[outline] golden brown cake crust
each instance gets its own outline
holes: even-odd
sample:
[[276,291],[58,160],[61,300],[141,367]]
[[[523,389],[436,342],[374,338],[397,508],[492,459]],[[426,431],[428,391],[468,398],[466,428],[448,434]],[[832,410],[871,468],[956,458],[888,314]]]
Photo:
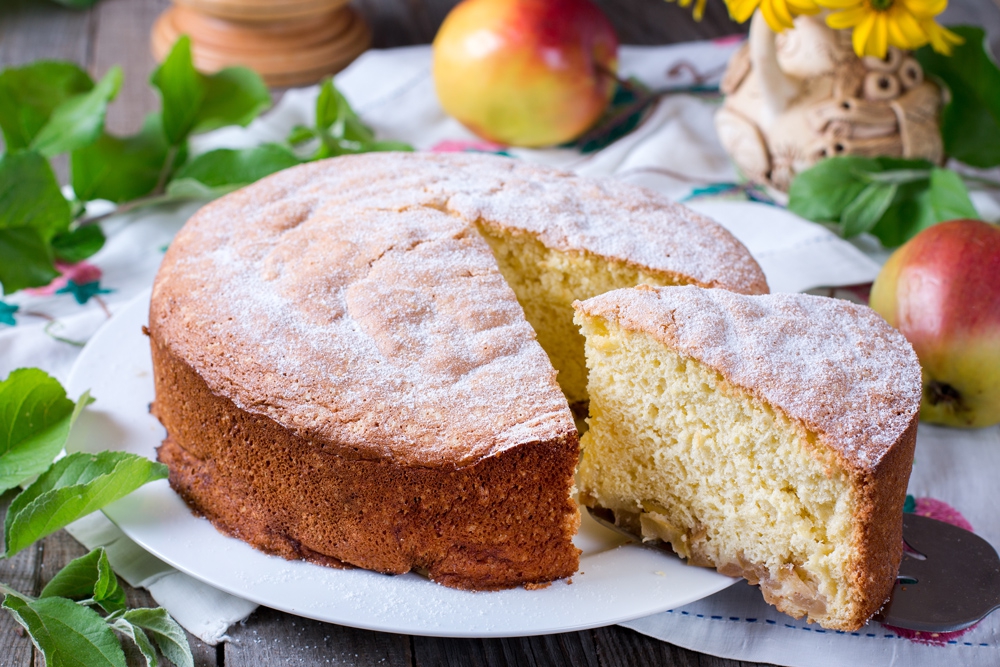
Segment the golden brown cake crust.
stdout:
[[301,439],[267,417],[242,410],[227,399],[213,394],[199,375],[158,342],[153,329],[153,354],[157,398],[153,408],[170,435],[159,449],[158,458],[170,467],[170,483],[190,506],[222,530],[268,553],[333,565],[343,562],[394,575],[421,567],[434,580],[453,587],[482,590],[541,583],[572,575],[577,568],[579,551],[571,544],[580,518],[567,486],[576,464],[578,447],[574,431],[551,441],[526,443],[465,468],[442,466],[430,468],[401,467],[387,460],[352,460],[343,456],[343,449]]

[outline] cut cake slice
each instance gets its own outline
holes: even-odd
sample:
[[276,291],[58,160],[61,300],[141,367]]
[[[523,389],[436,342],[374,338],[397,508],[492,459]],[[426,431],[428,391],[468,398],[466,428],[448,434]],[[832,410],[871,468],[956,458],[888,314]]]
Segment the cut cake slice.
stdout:
[[920,366],[910,344],[871,309],[835,299],[798,294],[746,296],[715,289],[642,286],[614,291],[576,304],[576,320],[585,336],[590,398],[590,429],[581,439],[583,454],[576,479],[584,505],[612,509],[618,523],[647,538],[664,540],[692,564],[708,566],[760,585],[766,600],[784,612],[834,629],[855,630],[880,608],[891,592],[902,553],[902,511],[914,449],[921,388]]

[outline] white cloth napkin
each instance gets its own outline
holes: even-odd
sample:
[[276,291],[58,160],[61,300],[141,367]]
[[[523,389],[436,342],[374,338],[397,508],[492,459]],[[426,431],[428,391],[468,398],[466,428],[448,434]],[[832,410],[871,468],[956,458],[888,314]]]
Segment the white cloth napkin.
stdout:
[[[1000,665],[1000,614],[941,647],[917,644],[873,623],[858,633],[835,633],[785,617],[764,603],[756,589],[741,583],[702,601],[623,625],[675,644],[719,656],[791,665],[896,664],[938,664],[946,660],[972,665]],[[517,157],[574,170],[587,175],[612,175],[683,200],[698,186],[738,180],[736,173],[716,138],[712,122],[714,103],[689,95],[666,96],[637,131],[588,157],[567,149],[509,151]],[[848,244],[826,229],[774,207],[695,199],[689,204],[718,219],[745,243],[763,267],[773,291],[801,291],[818,287],[870,283],[886,255],[871,238]],[[337,78],[337,85],[381,137],[405,140],[422,150],[460,145],[481,146],[481,142],[440,110],[432,87],[429,46],[368,52]],[[1000,545],[1000,497],[992,472],[1000,468],[1000,428],[966,431],[921,426],[910,492],[916,496],[937,498],[959,509],[983,537]],[[69,531],[88,548],[106,545],[115,570],[132,585],[145,587],[188,630],[210,644],[223,640],[230,624],[246,617],[256,605],[218,591],[179,572],[143,551],[98,513],[71,526]],[[40,366],[64,381],[80,349],[63,340],[83,342],[108,318],[94,300],[81,308],[68,296],[18,294],[5,300],[20,307],[17,326],[0,328],[0,378],[19,366]],[[167,243],[197,206],[187,205],[121,216],[107,223],[108,244],[91,262],[102,269],[101,285],[115,290],[101,298],[111,312],[150,285]],[[661,47],[623,47],[620,70],[656,89],[691,84],[693,71],[716,83],[737,43],[726,40]],[[193,150],[256,145],[265,141],[281,141],[294,124],[311,123],[316,88],[288,91],[274,110],[247,128],[229,128],[198,138]],[[998,211],[994,203],[977,199],[983,213]]]

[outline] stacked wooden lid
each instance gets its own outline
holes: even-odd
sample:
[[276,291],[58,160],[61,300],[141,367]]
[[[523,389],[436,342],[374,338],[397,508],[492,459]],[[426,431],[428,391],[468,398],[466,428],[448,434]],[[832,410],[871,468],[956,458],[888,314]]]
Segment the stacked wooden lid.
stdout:
[[269,86],[289,86],[311,83],[344,68],[371,44],[371,32],[364,20],[347,4],[349,0],[174,0],[174,5],[161,15],[153,27],[151,38],[153,55],[161,61],[179,37],[185,34],[191,37],[194,62],[199,71],[212,72],[233,65],[243,65],[258,72]]

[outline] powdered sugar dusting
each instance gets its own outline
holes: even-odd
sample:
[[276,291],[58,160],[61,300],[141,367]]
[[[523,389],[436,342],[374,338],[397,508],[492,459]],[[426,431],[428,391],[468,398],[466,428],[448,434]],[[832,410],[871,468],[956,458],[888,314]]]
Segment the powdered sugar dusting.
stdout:
[[835,299],[801,294],[749,296],[692,287],[641,288],[617,290],[577,304],[578,311],[610,320],[626,329],[644,332],[715,369],[733,383],[747,389],[820,435],[821,439],[861,470],[875,466],[910,424],[919,409],[922,388],[920,365],[910,343],[870,308]]
[[215,392],[231,399],[244,409],[263,414],[306,437],[336,443],[361,458],[386,457],[411,465],[469,464],[508,447],[574,433],[573,421],[549,363],[510,288],[504,283],[487,244],[473,229],[479,219],[536,234],[543,243],[560,250],[586,251],[685,276],[701,283],[751,292],[767,290],[762,273],[745,249],[721,227],[643,190],[609,181],[595,181],[498,157],[468,155],[370,154],[310,164],[282,172],[204,207],[174,239],[155,283],[150,318],[155,337],[193,367]]

